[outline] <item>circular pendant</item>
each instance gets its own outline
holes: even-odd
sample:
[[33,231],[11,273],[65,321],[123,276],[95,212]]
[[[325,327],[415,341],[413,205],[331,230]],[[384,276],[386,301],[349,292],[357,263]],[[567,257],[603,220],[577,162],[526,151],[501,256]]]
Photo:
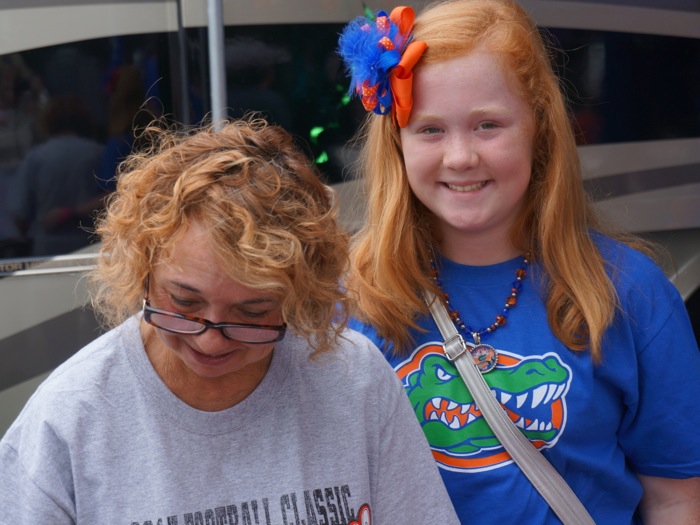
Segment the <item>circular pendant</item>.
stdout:
[[496,367],[498,358],[498,353],[492,346],[485,344],[477,344],[469,349],[473,359],[477,367],[482,374],[486,373],[492,370]]

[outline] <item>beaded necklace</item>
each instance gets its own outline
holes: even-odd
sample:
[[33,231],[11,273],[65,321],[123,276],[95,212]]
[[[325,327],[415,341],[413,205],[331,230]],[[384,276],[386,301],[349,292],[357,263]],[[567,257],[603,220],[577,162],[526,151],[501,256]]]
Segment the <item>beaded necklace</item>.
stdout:
[[434,281],[442,293],[442,297],[451,319],[455,325],[464,335],[473,339],[475,344],[467,346],[477,366],[482,373],[489,372],[497,366],[498,352],[490,345],[481,342],[481,338],[495,331],[506,324],[507,318],[510,311],[517,303],[517,297],[522,288],[522,282],[527,274],[526,269],[529,262],[525,255],[520,267],[516,270],[510,293],[507,297],[501,313],[496,316],[494,323],[479,330],[475,330],[464,321],[457,310],[453,308],[447,294],[439,277],[439,272],[433,259],[430,263]]

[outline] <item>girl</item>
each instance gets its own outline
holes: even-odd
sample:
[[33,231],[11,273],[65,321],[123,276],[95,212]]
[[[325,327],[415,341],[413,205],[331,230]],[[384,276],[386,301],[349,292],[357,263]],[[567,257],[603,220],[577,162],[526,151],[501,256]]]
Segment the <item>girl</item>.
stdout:
[[492,433],[453,364],[443,355],[442,339],[424,301],[424,289],[440,296],[469,348],[492,359],[496,366],[483,377],[512,420],[562,475],[598,524],[700,523],[700,413],[700,355],[682,299],[639,241],[609,233],[596,217],[584,193],[572,126],[546,47],[534,23],[517,3],[506,0],[452,0],[430,5],[414,22],[410,7],[394,11],[384,20],[351,22],[341,37],[340,51],[352,76],[352,87],[371,113],[362,131],[362,171],[367,179],[368,217],[354,244],[348,286],[360,295],[354,325],[379,345],[402,380],[462,522],[485,524],[560,522]]

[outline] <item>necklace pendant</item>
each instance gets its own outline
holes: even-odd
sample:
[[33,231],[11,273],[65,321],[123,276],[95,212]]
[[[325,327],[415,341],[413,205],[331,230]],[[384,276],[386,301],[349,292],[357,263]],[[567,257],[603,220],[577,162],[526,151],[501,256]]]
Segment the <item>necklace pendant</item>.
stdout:
[[430,262],[433,280],[442,292],[444,304],[449,313],[452,320],[458,331],[472,336],[474,343],[466,343],[475,365],[482,374],[487,373],[497,367],[498,351],[490,345],[481,343],[481,335],[491,333],[505,325],[509,312],[517,303],[517,297],[522,287],[523,281],[527,275],[526,268],[529,262],[526,254],[521,265],[515,272],[515,279],[512,284],[510,293],[507,297],[501,313],[497,315],[494,323],[475,332],[462,318],[457,311],[453,310],[448,295],[445,291],[439,277],[439,269],[432,258]]
[[488,373],[496,367],[498,359],[498,354],[495,348],[487,344],[481,344],[481,343],[469,348],[470,353],[477,367],[482,374]]
[[468,348],[477,367],[482,374],[488,373],[496,367],[498,358],[498,354],[495,348],[489,345],[481,343],[481,338],[479,332],[472,332],[472,336],[474,341],[474,345]]

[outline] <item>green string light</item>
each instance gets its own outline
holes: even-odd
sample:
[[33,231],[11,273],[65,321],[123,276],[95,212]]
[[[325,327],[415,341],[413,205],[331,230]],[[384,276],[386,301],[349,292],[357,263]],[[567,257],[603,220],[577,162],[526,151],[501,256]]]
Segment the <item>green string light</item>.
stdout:
[[326,129],[322,126],[315,126],[309,131],[309,135],[313,144],[318,144],[318,138],[325,130]]
[[[351,101],[351,97],[346,87],[339,83],[336,83],[335,90],[342,94],[340,101],[340,106],[347,106]],[[315,126],[310,129],[309,134],[312,145],[318,145],[318,137],[327,129],[322,126]],[[329,157],[326,151],[323,151],[315,158],[314,163],[318,165],[329,162]],[[376,17],[373,11],[363,2],[363,10],[366,17],[371,21],[375,20]],[[327,128],[338,128],[340,124],[336,123],[331,123]]]

